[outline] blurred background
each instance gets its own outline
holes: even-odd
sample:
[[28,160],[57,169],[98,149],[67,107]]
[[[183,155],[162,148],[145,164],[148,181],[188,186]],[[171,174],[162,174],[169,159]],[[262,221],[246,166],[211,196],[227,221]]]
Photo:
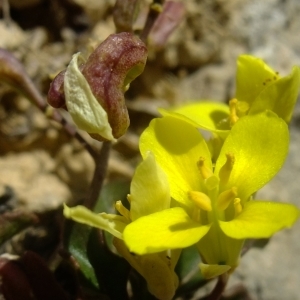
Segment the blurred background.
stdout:
[[[240,54],[251,54],[263,59],[281,75],[289,74],[293,65],[300,65],[300,0],[184,0],[185,15],[169,38],[160,46],[150,42],[148,63],[143,74],[133,82],[126,96],[131,122],[128,132],[114,145],[109,162],[107,182],[115,180],[130,180],[140,159],[138,147],[139,135],[153,117],[158,116],[157,108],[164,108],[202,99],[225,102],[234,96],[235,86],[236,60]],[[36,213],[50,214],[58,209],[64,201],[73,204],[78,203],[87,194],[94,167],[93,160],[83,147],[63,130],[60,124],[51,121],[23,96],[4,84],[0,84],[0,211],[4,212],[18,207]],[[112,14],[115,0],[1,0],[0,47],[12,52],[23,64],[29,75],[42,94],[46,97],[51,80],[60,71],[66,68],[73,54],[79,51],[86,55],[93,46],[115,32]],[[229,287],[242,282],[253,300],[299,300],[300,264],[300,226],[299,221],[293,228],[276,234],[270,241],[266,241],[263,248],[254,247],[245,255],[229,283]],[[300,157],[300,104],[298,103],[290,126],[291,132],[290,152],[286,164],[276,178],[256,196],[262,199],[270,199],[295,203],[300,209]],[[44,252],[55,239],[51,218],[43,224],[30,227],[0,246],[0,253],[20,254],[27,249]],[[102,144],[82,133],[96,149]],[[137,28],[143,21],[143,11],[137,23]],[[145,8],[152,1],[143,0]],[[193,298],[199,299],[203,291]]]

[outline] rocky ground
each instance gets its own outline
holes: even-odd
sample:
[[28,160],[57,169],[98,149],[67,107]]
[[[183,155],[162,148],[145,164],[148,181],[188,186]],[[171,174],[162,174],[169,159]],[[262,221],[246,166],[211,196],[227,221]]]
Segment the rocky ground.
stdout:
[[[294,65],[300,65],[300,2],[296,0],[270,0],[266,1],[252,0],[185,0],[186,14],[184,19],[172,35],[163,49],[150,48],[149,60],[145,71],[132,85],[127,95],[128,106],[131,116],[131,126],[127,134],[115,145],[109,162],[108,181],[118,178],[130,179],[138,160],[138,137],[142,130],[157,113],[156,107],[165,107],[199,99],[213,99],[217,101],[227,101],[234,93],[236,62],[237,55],[247,53],[260,57],[281,74],[288,74]],[[59,125],[49,120],[26,99],[5,85],[0,85],[0,198],[7,196],[9,190],[13,203],[35,212],[51,211],[60,207],[63,202],[76,203],[87,193],[93,170],[93,160],[78,142],[68,136]],[[41,92],[46,96],[52,76],[66,67],[73,53],[80,51],[85,52],[92,44],[102,40],[115,31],[111,13],[115,0],[63,0],[10,0],[9,12],[5,5],[6,1],[2,1],[2,17],[0,21],[0,46],[12,52],[24,65],[28,73]],[[230,282],[229,287],[242,283],[249,292],[252,300],[299,300],[298,284],[300,280],[300,242],[298,238],[300,227],[299,221],[292,229],[281,232],[274,236],[263,249],[254,247],[245,255]],[[259,193],[260,198],[291,202],[300,207],[300,187],[298,178],[300,174],[300,160],[298,156],[300,144],[300,103],[297,104],[291,124],[291,143],[289,156],[282,170],[274,180]],[[99,147],[98,142],[90,140],[95,147]],[[2,252],[7,251],[6,247],[2,246]]]

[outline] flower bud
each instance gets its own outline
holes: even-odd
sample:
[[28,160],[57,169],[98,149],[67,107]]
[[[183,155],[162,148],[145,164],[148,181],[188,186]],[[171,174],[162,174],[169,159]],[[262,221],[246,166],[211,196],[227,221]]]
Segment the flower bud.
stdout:
[[127,109],[125,103],[124,93],[128,89],[130,82],[142,73],[147,59],[147,49],[144,43],[137,37],[130,33],[125,32],[117,34],[112,34],[96,48],[94,52],[89,56],[85,63],[78,52],[74,55],[65,73],[59,73],[52,83],[48,95],[48,100],[49,104],[56,108],[65,106],[72,117],[76,125],[81,129],[86,131],[94,138],[100,140],[112,140],[121,136],[125,133],[129,125],[129,118]]

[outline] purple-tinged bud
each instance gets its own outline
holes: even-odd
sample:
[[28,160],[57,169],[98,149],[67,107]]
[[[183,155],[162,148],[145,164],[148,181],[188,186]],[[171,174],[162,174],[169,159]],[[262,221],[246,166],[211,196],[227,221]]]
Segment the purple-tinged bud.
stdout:
[[64,108],[65,106],[65,102],[64,87],[64,78],[66,70],[65,70],[63,71],[62,71],[55,77],[50,86],[50,88],[48,92],[48,102],[52,107],[57,108]]
[[132,32],[133,30],[133,24],[138,15],[140,3],[142,1],[138,0],[116,0],[116,3],[114,7],[113,13],[113,17],[116,28],[118,32]]
[[177,27],[183,19],[185,14],[185,8],[184,3],[172,1],[166,1],[163,6],[163,10],[158,17],[153,26],[149,34],[148,40],[151,46],[156,49],[160,49],[164,47],[169,37]]
[[55,107],[63,107],[65,104],[75,123],[79,128],[86,131],[94,138],[100,140],[112,140],[121,136],[125,133],[129,125],[129,118],[127,109],[125,103],[124,93],[129,88],[129,83],[142,73],[147,59],[147,49],[144,43],[137,37],[130,33],[125,32],[117,34],[112,34],[96,48],[96,49],[88,58],[86,62],[78,61],[83,59],[76,53],[64,74],[60,73],[54,80],[50,88],[48,95],[48,100],[49,104]]

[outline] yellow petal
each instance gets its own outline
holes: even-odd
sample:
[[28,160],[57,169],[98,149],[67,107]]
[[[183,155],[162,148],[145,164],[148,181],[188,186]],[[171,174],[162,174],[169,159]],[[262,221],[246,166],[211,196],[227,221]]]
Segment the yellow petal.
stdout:
[[192,204],[188,197],[188,191],[195,190],[201,190],[201,184],[204,184],[197,166],[200,156],[204,159],[207,167],[211,169],[211,164],[210,153],[204,140],[195,127],[186,122],[173,117],[165,117],[152,120],[148,128],[143,133],[140,140],[140,149],[144,158],[149,150],[154,154],[156,161],[167,175],[170,186],[171,196],[179,202],[188,205]]
[[246,203],[241,213],[231,221],[227,222],[219,222],[222,230],[226,235],[235,239],[258,238],[268,238],[278,231],[292,226],[298,218],[300,212],[298,208],[290,204],[271,202],[253,200]]
[[170,207],[170,191],[168,182],[167,177],[161,168],[156,162],[153,154],[149,152],[144,160],[137,168],[134,175],[131,185],[130,189],[131,195],[130,197],[131,201],[131,206],[130,210],[131,220],[133,221],[140,217],[144,216],[166,209]]
[[140,256],[140,265],[143,273],[142,274],[146,280],[148,289],[150,293],[154,295],[157,299],[172,300],[173,298],[179,282],[178,278],[175,272],[171,270],[169,265],[157,254],[150,254],[146,255]]
[[130,253],[123,241],[118,239],[114,239],[114,244],[118,251],[129,263],[138,272],[145,278],[149,291],[159,299],[171,300],[173,297],[178,286],[178,278],[172,267],[172,262],[170,262],[170,258],[162,259],[162,253],[154,254],[149,254],[141,256]]
[[130,251],[140,255],[148,253],[153,253],[163,251],[169,249],[185,248],[197,242],[208,232],[210,225],[203,226],[192,220],[190,218],[182,208],[176,207],[159,212],[148,216],[142,217],[131,223],[125,229],[123,234],[125,242]]
[[273,70],[262,60],[258,58],[248,55],[242,55],[238,57],[237,65],[236,88],[236,97],[238,101],[243,101],[249,104],[250,108],[252,103],[260,93],[266,86],[274,81],[274,76],[278,77],[274,70]]
[[284,119],[288,123],[290,121],[294,107],[298,97],[300,84],[300,71],[299,67],[294,67],[290,75],[279,79],[265,88],[254,101],[248,114],[253,114],[261,112],[268,109],[276,113],[280,117]]
[[220,170],[226,162],[226,153],[233,153],[235,160],[228,182],[224,187],[224,190],[234,186],[238,187],[238,196],[242,202],[272,179],[280,169],[282,167],[288,151],[289,135],[286,123],[271,112],[265,112],[257,115],[249,115],[242,118],[234,125],[230,133],[225,141],[216,164],[215,174],[218,175]]
[[102,229],[110,233],[116,237],[122,240],[122,234],[127,224],[127,219],[122,216],[115,215],[111,214],[102,213],[100,214],[96,214],[91,211],[83,206],[78,206],[70,208],[64,204],[64,208],[63,212],[65,217],[73,220],[77,222],[101,229]]
[[221,103],[210,101],[201,101],[193,103],[187,104],[170,110],[160,109],[159,108],[159,112],[164,116],[173,116],[189,122],[194,126],[204,129],[220,133],[225,132],[230,129],[226,127],[226,122],[225,122],[229,115],[229,109],[228,105]]

